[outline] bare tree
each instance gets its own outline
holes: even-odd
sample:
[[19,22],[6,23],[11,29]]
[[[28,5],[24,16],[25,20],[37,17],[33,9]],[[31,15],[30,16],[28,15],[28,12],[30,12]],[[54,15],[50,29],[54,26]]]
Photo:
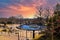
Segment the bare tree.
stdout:
[[38,8],[40,9],[37,9],[38,13],[37,16],[40,17],[42,16],[43,9],[42,8]]

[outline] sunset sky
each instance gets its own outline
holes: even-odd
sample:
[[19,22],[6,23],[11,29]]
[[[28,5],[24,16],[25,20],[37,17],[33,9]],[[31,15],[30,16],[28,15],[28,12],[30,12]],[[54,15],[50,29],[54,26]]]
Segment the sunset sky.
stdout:
[[60,3],[60,0],[0,0],[0,17],[7,17],[14,16],[21,15],[25,18],[33,18],[35,14],[37,14],[36,10],[37,12],[37,8],[42,7],[47,7],[52,8],[58,3]]

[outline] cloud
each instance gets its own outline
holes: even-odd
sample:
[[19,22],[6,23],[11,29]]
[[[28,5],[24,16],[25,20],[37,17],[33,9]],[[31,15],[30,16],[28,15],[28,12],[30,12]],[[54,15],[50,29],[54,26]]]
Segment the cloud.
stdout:
[[8,16],[8,17],[12,15],[13,16],[22,14],[20,15],[23,15],[25,17],[30,17],[30,18],[36,13],[36,9],[34,7],[30,7],[21,5],[17,7],[18,6],[14,6],[13,5],[9,6],[7,8],[3,9],[0,10],[0,14],[1,12],[5,14],[2,15]]
[[[41,7],[45,7],[48,8],[46,7],[51,8],[56,5],[57,1],[58,2],[60,3],[60,0],[0,0],[0,15],[2,15],[3,17],[7,17],[11,16],[20,15],[20,14],[24,16],[25,17],[30,17],[30,18],[34,16],[36,13],[37,8]],[[0,17],[1,17],[2,16],[0,16]]]

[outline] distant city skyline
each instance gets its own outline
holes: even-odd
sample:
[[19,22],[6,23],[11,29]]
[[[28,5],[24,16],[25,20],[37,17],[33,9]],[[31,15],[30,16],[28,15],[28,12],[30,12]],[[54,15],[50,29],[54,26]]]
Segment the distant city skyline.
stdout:
[[0,0],[0,17],[7,17],[19,15],[21,14],[24,18],[33,18],[36,13],[37,15],[36,10],[37,12],[37,8],[42,7],[47,7],[52,8],[58,3],[60,3],[60,0]]

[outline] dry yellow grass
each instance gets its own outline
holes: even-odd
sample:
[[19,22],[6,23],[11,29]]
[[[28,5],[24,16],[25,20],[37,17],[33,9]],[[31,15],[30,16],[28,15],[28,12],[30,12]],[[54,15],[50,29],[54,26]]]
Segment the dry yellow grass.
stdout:
[[8,37],[4,36],[0,36],[0,40],[10,40]]
[[0,28],[0,32],[4,29]]
[[35,38],[32,40],[40,38],[42,36],[46,34],[38,34],[40,35],[35,35]]
[[0,35],[0,40],[17,40],[17,36],[13,35],[14,36],[4,35]]

